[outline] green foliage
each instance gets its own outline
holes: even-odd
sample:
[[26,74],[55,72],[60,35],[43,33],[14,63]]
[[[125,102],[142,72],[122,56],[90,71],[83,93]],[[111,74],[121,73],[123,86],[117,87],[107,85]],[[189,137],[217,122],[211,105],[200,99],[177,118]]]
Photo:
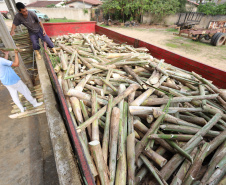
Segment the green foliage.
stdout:
[[78,22],[78,21],[64,18],[60,19],[50,19],[49,23],[53,23],[62,22]]
[[150,12],[154,15],[155,19],[154,17],[155,22],[160,22],[164,17],[168,15],[177,13],[179,10],[180,2],[177,0],[167,0],[169,1],[161,0],[153,0],[151,3],[149,11]]
[[218,4],[213,3],[209,2],[211,3],[201,4],[198,6],[198,11],[203,13],[207,15],[226,15],[226,3],[217,5]]
[[46,6],[48,8],[54,8],[55,6],[55,4],[51,4]]
[[182,12],[182,13],[186,12],[186,6],[187,0],[179,0],[180,5],[179,6],[179,11],[177,12]]
[[123,19],[124,21],[129,20],[136,20],[140,21],[142,17],[145,12],[149,12],[153,14],[155,17],[156,22],[160,21],[164,17],[171,14],[174,14],[185,9],[185,6],[186,0],[135,0],[105,0],[103,3],[102,7],[105,15],[109,15],[113,17],[115,18],[113,19]]
[[83,13],[86,14],[88,14],[88,9],[83,9]]

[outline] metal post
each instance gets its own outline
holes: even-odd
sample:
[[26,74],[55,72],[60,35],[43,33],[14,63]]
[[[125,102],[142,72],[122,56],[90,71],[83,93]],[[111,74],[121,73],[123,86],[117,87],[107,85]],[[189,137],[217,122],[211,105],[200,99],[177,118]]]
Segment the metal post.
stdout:
[[12,4],[11,5],[10,0],[5,0],[5,2],[8,8],[10,15],[11,13],[12,21],[14,19],[15,15],[15,14]]
[[[0,34],[1,40],[2,40],[5,47],[10,48],[17,48],[14,42],[14,41],[11,36],[5,23],[2,15],[0,13]],[[29,85],[27,86],[29,87],[33,87],[33,84],[29,75],[26,70],[26,68],[20,55],[19,53],[19,58],[20,64],[18,68],[20,73],[20,75],[25,84]],[[13,58],[14,58],[14,53],[12,52],[10,52],[10,57]]]

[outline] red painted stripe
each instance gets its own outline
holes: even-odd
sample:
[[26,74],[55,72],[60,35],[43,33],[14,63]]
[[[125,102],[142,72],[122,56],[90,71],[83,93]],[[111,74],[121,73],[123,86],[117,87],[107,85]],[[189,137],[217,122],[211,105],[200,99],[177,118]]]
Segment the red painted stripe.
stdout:
[[53,36],[68,35],[70,33],[95,33],[95,26],[96,22],[71,22],[69,23],[43,23],[45,30],[48,36],[53,37]]

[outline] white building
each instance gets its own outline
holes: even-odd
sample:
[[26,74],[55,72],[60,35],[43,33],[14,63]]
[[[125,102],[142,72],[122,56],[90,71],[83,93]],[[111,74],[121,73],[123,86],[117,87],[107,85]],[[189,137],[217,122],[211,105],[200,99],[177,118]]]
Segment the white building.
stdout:
[[[6,5],[5,0],[0,0],[0,11],[8,11],[8,9]],[[26,5],[27,5],[37,0],[16,0],[16,2],[22,2]]]
[[102,4],[102,2],[98,0],[70,0],[72,1],[67,1],[66,3],[66,7],[73,8],[82,8],[82,9],[86,8],[86,9],[98,6]]

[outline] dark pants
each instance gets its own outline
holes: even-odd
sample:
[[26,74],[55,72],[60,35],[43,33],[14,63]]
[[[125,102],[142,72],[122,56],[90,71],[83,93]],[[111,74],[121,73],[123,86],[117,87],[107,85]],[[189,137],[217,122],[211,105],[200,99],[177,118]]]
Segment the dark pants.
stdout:
[[33,49],[35,50],[39,50],[40,48],[39,42],[39,38],[45,42],[46,42],[49,48],[53,48],[54,46],[54,45],[50,39],[47,35],[43,36],[43,31],[41,28],[40,31],[37,33],[31,33],[30,31],[29,35],[33,45]]

